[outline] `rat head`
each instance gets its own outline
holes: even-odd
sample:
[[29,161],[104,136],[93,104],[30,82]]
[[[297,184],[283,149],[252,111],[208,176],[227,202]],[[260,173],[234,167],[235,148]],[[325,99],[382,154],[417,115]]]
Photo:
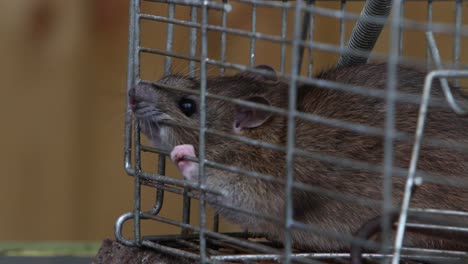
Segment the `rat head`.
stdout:
[[[191,144],[198,147],[198,133],[200,114],[200,98],[198,94],[200,87],[200,79],[178,75],[169,75],[154,83],[140,83],[130,90],[129,94],[135,116],[139,122],[143,133],[158,147],[169,150],[178,144]],[[241,73],[231,76],[208,77],[207,82],[207,95],[214,95],[244,100],[265,105],[284,107],[287,100],[287,91],[283,83],[279,81],[274,70],[270,66],[261,65],[254,68],[266,74],[254,73]],[[242,106],[207,96],[206,101],[206,124],[207,128],[229,133],[240,134],[257,139],[268,136],[262,128],[268,126],[270,131],[272,125],[280,126],[279,118],[266,111],[249,107]],[[207,136],[207,144],[215,144],[224,141],[219,138]],[[171,89],[170,87],[187,89],[195,93],[192,93]]]

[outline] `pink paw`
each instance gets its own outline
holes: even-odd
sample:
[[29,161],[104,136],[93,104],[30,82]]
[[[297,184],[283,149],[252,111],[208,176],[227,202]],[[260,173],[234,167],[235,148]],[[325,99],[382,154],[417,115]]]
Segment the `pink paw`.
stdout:
[[184,160],[183,157],[186,156],[196,157],[193,145],[184,144],[186,145],[181,145],[175,146],[170,155],[172,160],[177,166],[179,170],[182,174],[187,180],[198,180],[198,163],[192,162],[193,161]]

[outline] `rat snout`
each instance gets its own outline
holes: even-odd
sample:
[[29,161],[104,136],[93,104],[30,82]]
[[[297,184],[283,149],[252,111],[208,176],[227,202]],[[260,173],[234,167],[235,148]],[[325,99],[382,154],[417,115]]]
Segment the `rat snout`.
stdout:
[[140,84],[140,83],[129,89],[128,94],[130,107],[131,106],[133,110],[139,102],[148,101],[149,93],[147,88],[145,84]]
[[133,87],[129,89],[128,94],[129,99],[129,103],[132,109],[134,109],[135,105],[135,94],[136,92],[134,87]]
[[156,92],[151,83],[140,82],[128,90],[128,100],[129,106],[134,112],[145,107],[151,106],[154,108],[155,103],[157,97]]

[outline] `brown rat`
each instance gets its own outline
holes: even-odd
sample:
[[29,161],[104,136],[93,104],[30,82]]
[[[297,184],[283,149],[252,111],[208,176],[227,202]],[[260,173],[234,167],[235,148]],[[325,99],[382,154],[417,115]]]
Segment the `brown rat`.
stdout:
[[[197,130],[171,125],[169,121],[185,124],[195,128],[199,128],[199,96],[163,88],[167,86],[197,90],[200,86],[200,79],[178,75],[169,75],[153,84],[141,83],[129,92],[134,99],[134,114],[140,122],[142,132],[158,147],[172,151],[172,158],[187,179],[198,180],[197,164],[180,159],[185,155],[194,156],[198,152],[199,136]],[[223,196],[207,195],[208,202],[225,218],[252,231],[265,232],[272,238],[282,240],[282,225],[225,208],[221,204],[283,219],[285,200],[284,184],[276,182],[270,182],[236,173],[206,167],[206,187],[222,191]],[[467,173],[468,169],[468,154],[441,147],[422,146],[417,170],[448,176],[442,178],[461,182],[459,187],[424,182],[412,199],[410,207],[468,211]],[[384,129],[386,105],[383,99],[301,84],[298,88],[297,111]],[[384,139],[347,130],[307,121],[297,118],[296,123],[295,147],[304,150],[381,165],[384,157]],[[283,146],[287,143],[287,118],[283,116],[245,107],[208,97],[206,101],[206,127],[212,129]],[[328,196],[295,189],[293,197],[295,221],[312,225],[318,230],[350,235],[368,220],[381,214],[381,207],[362,207],[352,201],[339,201]],[[381,174],[346,167],[296,155],[294,166],[294,177],[297,181],[327,190],[382,201],[383,183]],[[285,178],[285,153],[247,144],[206,132],[206,159],[283,179]],[[273,69],[267,66],[259,67],[269,72],[269,77],[251,73],[242,73],[232,76],[216,76],[207,78],[207,93],[252,101],[288,110],[288,84],[276,78]],[[458,116],[447,107],[429,107],[424,135],[428,137],[436,137],[446,142],[468,143],[468,119]],[[387,76],[386,64],[369,64],[342,68],[335,68],[318,74],[316,78],[376,89],[385,89]],[[295,230],[292,234],[294,246],[308,249],[334,251],[349,249],[349,243],[310,232]],[[398,66],[398,92],[421,94],[425,76],[424,72],[410,67]],[[395,124],[397,130],[413,135],[417,122],[419,105],[399,102],[396,106]],[[420,238],[408,234],[405,238],[405,245],[435,248],[468,249],[468,245],[458,241],[447,241],[437,238]],[[394,141],[394,166],[408,168],[411,159],[412,143]],[[394,205],[400,204],[404,190],[405,178],[394,176],[393,181]],[[433,83],[432,97],[444,98],[437,81]]]

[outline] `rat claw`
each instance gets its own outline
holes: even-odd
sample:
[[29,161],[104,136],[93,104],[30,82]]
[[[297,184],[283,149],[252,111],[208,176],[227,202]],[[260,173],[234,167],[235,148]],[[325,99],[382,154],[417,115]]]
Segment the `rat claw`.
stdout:
[[194,162],[188,161],[183,159],[184,156],[189,156],[196,157],[193,145],[186,144],[182,145],[175,146],[170,155],[171,159],[177,166],[179,170],[182,174],[187,180],[196,180],[198,177],[198,164]]

